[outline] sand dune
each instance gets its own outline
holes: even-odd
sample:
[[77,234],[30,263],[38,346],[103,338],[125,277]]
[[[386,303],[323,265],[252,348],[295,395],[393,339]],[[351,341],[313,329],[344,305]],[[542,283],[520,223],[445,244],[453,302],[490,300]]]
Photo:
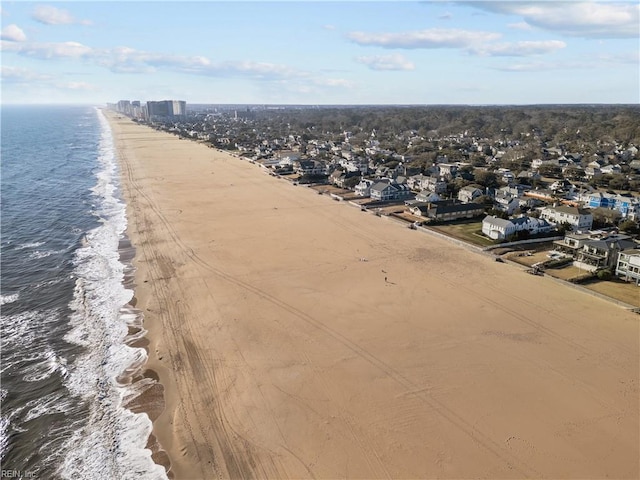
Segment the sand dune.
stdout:
[[639,478],[639,317],[607,302],[437,239],[268,176],[259,167],[212,149],[111,116],[128,204],[129,233],[136,250],[138,308],[144,309],[150,344],[149,367],[157,372],[165,388],[166,409],[155,422],[154,432],[170,457],[175,478]]

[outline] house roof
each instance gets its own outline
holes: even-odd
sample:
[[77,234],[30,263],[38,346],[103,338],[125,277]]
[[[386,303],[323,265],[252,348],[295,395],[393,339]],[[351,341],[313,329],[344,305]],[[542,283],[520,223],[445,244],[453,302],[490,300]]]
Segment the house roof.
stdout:
[[566,205],[562,205],[554,207],[547,207],[547,209],[555,211],[572,215],[590,215],[590,211],[585,209],[570,206]]
[[371,186],[371,190],[378,191],[382,191],[391,186],[393,189],[393,187],[389,182],[383,181],[379,181],[377,182]]
[[633,241],[627,238],[615,238],[609,237],[604,239],[598,240],[589,240],[584,243],[585,246],[589,246],[595,248],[599,250],[607,250],[612,249],[621,250],[633,249],[637,247],[637,244]]
[[474,203],[442,204],[434,202],[430,210],[436,214],[436,215],[440,214],[458,212],[464,212],[478,210],[484,210],[484,207],[482,205]]
[[532,217],[525,216],[523,217],[516,218],[510,221],[515,225],[524,224],[537,224],[540,226],[546,226],[550,224],[545,220],[543,219],[539,219]]
[[416,204],[411,207],[413,211],[414,210],[416,209],[418,210],[422,213],[424,214],[428,212],[429,209],[428,204],[423,203],[419,203],[417,204]]
[[514,224],[510,220],[504,219],[498,217],[492,216],[488,216],[483,219],[483,223],[487,223],[493,227],[500,228],[506,228]]

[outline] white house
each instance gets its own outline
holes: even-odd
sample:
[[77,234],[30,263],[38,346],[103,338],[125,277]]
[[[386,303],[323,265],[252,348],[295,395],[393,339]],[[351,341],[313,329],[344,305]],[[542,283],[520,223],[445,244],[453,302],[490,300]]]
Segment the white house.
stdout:
[[494,216],[486,216],[482,223],[482,233],[486,236],[495,240],[505,239],[514,234],[520,231],[527,231],[531,234],[545,233],[551,230],[551,225],[545,220],[532,217],[524,216],[517,218],[508,220],[499,218]]
[[515,226],[516,232],[521,231],[527,231],[531,234],[545,233],[550,231],[552,227],[546,220],[533,217],[526,216],[522,216],[511,220],[511,221]]
[[445,193],[447,189],[447,183],[444,181],[436,177],[427,177],[429,176],[423,178],[421,184],[421,188],[438,194]]
[[415,199],[417,202],[428,203],[436,202],[441,200],[440,196],[437,193],[428,191],[429,190],[422,190],[422,191],[418,193]]
[[443,163],[439,163],[441,164],[438,164],[439,175],[446,178],[450,178],[454,176],[457,172],[457,165],[453,164]]
[[636,285],[640,286],[640,249],[629,249],[631,250],[621,251],[618,253],[618,257],[616,265],[616,276],[617,276],[627,281],[633,281]]
[[509,220],[500,218],[493,216],[488,216],[483,219],[482,226],[482,233],[486,236],[494,240],[499,240],[504,239],[515,233],[516,229],[515,225]]
[[621,171],[621,167],[618,165],[609,165],[605,166],[600,169],[602,174],[620,174],[622,170]]
[[520,200],[516,197],[507,194],[501,193],[495,196],[494,203],[496,209],[502,211],[506,212],[508,215],[512,215],[515,210],[520,207]]
[[366,179],[362,179],[359,184],[356,185],[355,190],[356,195],[364,197],[369,197],[370,195],[371,188],[374,183],[372,180]]
[[378,181],[370,187],[370,196],[372,200],[384,201],[393,200],[403,200],[413,198],[414,196],[407,184],[385,181]]
[[458,200],[464,203],[469,203],[483,194],[482,190],[475,186],[470,185],[464,187],[459,190],[458,196]]
[[602,170],[601,172],[600,168],[588,166],[589,167],[586,167],[584,171],[587,178],[591,178],[598,177],[602,175]]
[[546,207],[541,210],[541,218],[555,224],[569,223],[573,230],[587,230],[591,229],[593,221],[593,217],[589,210],[571,206],[561,205],[562,206],[550,207]]
[[322,175],[327,173],[327,167],[323,162],[315,160],[298,160],[293,162],[293,167],[295,172],[301,175]]

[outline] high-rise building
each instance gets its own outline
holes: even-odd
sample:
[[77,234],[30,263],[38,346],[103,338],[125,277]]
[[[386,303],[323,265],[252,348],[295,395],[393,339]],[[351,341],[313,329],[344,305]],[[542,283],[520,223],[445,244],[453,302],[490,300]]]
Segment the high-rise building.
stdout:
[[129,115],[130,115],[131,111],[131,102],[128,100],[120,100],[117,105],[117,111],[124,114]]
[[170,119],[178,117],[184,117],[186,114],[186,101],[170,100],[165,100],[161,101],[147,101],[147,112],[150,120]]

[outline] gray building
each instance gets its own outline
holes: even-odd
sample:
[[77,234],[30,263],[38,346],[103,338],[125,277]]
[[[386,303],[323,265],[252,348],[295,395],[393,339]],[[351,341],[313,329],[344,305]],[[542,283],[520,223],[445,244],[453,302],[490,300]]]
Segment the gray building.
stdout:
[[186,101],[170,100],[165,100],[161,101],[147,101],[147,113],[150,120],[157,120],[179,118],[184,118],[186,115]]

